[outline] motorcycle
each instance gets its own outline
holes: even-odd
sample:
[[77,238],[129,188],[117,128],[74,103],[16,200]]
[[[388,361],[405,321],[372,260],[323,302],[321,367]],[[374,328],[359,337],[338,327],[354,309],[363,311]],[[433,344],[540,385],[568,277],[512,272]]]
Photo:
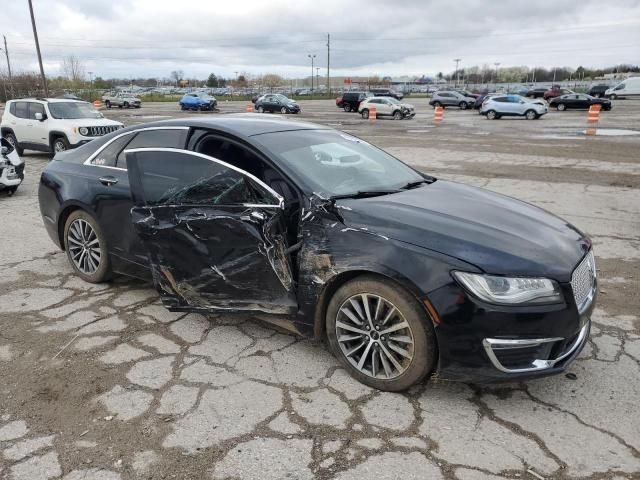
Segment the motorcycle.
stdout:
[[24,170],[25,164],[16,151],[13,145],[4,138],[0,138],[0,192],[5,192],[10,196],[14,194],[24,178]]

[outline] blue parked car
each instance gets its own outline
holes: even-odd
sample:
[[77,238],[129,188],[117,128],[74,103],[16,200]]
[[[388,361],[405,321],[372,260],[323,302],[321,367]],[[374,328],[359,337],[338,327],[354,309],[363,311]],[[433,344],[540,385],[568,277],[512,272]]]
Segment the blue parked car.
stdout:
[[215,110],[217,105],[217,101],[215,97],[203,92],[192,92],[184,95],[181,99],[179,103],[182,110]]

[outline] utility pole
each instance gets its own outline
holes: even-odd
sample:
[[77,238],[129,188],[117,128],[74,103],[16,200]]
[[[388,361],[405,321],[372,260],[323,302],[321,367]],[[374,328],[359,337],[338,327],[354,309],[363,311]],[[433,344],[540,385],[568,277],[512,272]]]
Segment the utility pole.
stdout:
[[8,49],[7,44],[6,36],[3,35],[4,41],[4,50],[6,57],[8,73],[10,89],[10,93],[13,99],[14,93],[12,75],[10,62]]
[[89,71],[88,73],[90,77],[90,85],[89,98],[89,102],[92,102],[93,84],[93,72]]
[[311,60],[311,90],[312,100],[313,98],[313,94],[314,88],[313,90],[314,80],[314,60],[316,57],[316,55],[314,54],[308,54],[308,56]]
[[494,63],[496,70],[496,75],[495,82],[494,82],[497,87],[498,77],[498,68],[500,64],[500,62],[496,62]]
[[459,74],[458,66],[461,59],[457,58],[458,59],[454,59],[454,61],[456,64],[456,69],[455,74],[456,72],[455,83],[455,87],[457,87],[458,86]]
[[316,89],[320,88],[319,87],[319,73],[320,67],[316,67]]
[[327,87],[329,95],[331,94],[330,72],[330,34],[327,34]]
[[33,31],[36,48],[43,87],[45,97],[48,97],[48,89],[46,79],[44,72],[40,49],[35,20],[32,3],[32,0],[28,0]]

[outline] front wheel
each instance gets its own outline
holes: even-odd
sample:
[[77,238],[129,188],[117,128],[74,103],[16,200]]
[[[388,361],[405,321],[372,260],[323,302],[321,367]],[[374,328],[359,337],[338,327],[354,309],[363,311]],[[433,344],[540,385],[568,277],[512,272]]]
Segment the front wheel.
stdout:
[[57,153],[65,151],[70,149],[70,145],[68,141],[65,137],[56,137],[52,143],[52,149],[55,155],[55,153]]
[[124,102],[123,106],[128,109],[130,106],[128,102]]
[[459,105],[460,109],[465,110],[466,110],[468,106],[467,102],[463,102],[465,101],[459,103]]
[[538,115],[537,114],[534,110],[528,110],[525,112],[525,116],[527,120],[534,120],[536,119]]
[[369,111],[368,109],[364,109],[361,113],[362,118],[364,119],[368,119],[369,117]]
[[258,112],[260,113],[264,113],[264,108],[263,106],[259,106],[257,109]]
[[281,115],[282,114],[286,114],[287,112],[287,111],[286,107],[282,107],[280,110]]
[[394,284],[371,275],[363,275],[352,280],[340,287],[330,300],[326,315],[326,329],[330,349],[351,375],[361,382],[374,388],[386,391],[402,391],[421,381],[434,370],[437,357],[437,346],[432,321],[424,308],[409,292]]
[[110,109],[111,107],[111,102],[108,100],[106,100],[105,103],[106,108]]
[[403,117],[403,115],[401,111],[400,110],[396,110],[393,115],[393,119],[396,120],[401,120]]
[[350,104],[345,104],[344,107],[343,106],[345,112],[351,112],[352,110],[352,108]]
[[67,219],[64,231],[64,243],[69,262],[76,273],[84,280],[91,283],[99,283],[108,280],[111,276],[111,267],[107,252],[106,241],[96,220],[87,212],[80,210],[75,210]]
[[439,102],[437,101],[433,103],[433,105],[435,108],[440,107],[442,107],[442,104]]
[[611,94],[610,97],[611,100],[614,100],[618,98],[616,94]]

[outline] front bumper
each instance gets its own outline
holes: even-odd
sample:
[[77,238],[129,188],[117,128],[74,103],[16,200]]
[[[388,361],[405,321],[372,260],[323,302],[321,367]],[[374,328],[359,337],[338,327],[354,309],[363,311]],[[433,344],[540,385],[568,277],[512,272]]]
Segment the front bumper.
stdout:
[[570,284],[561,284],[565,304],[516,307],[490,305],[471,297],[457,284],[453,283],[430,293],[429,300],[441,318],[435,327],[439,349],[438,375],[444,379],[482,383],[507,382],[552,375],[565,371],[567,367],[579,354],[588,340],[591,322],[590,318],[596,302],[597,290],[595,285],[587,303],[578,308],[573,300],[573,292]]

